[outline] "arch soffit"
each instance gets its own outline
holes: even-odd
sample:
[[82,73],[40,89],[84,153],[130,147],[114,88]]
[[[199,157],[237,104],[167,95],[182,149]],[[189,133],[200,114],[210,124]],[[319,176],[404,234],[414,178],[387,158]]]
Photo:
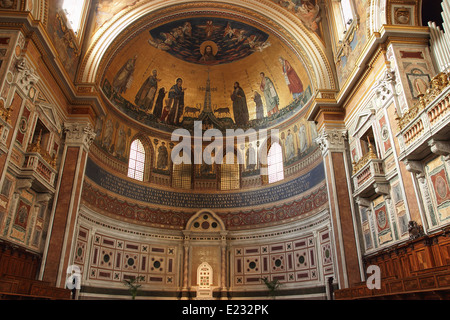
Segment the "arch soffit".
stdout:
[[[323,45],[318,38],[310,33],[295,16],[272,1],[266,0],[260,1],[250,0],[230,1],[226,3],[214,2],[202,2],[194,3],[187,1],[168,0],[156,2],[137,3],[125,12],[117,15],[109,22],[100,28],[93,37],[92,43],[83,60],[78,78],[80,83],[99,83],[106,64],[114,54],[117,49],[131,36],[142,31],[142,28],[148,28],[149,21],[154,20],[155,13],[160,17],[164,15],[169,16],[182,12],[186,14],[190,12],[197,12],[207,9],[209,13],[214,10],[221,13],[228,12],[238,12],[241,16],[250,17],[254,21],[259,23],[284,40],[297,55],[299,59],[304,65],[310,77],[314,90],[321,89],[336,89],[336,85],[330,62],[327,59]],[[136,26],[127,30],[130,26],[137,22]]]

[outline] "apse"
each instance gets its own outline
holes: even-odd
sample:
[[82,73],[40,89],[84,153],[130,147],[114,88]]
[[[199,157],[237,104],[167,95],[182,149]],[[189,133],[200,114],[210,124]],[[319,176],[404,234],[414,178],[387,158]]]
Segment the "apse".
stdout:
[[[312,85],[304,66],[293,51],[277,37],[259,25],[234,18],[220,18],[213,16],[193,16],[189,18],[177,19],[149,26],[125,42],[108,63],[101,84],[103,93],[112,107],[117,109],[124,115],[134,121],[159,130],[170,132],[177,126],[192,130],[194,121],[201,120],[214,123],[214,127],[223,130],[237,128],[266,128],[282,123],[304,108],[312,98]],[[171,89],[175,89],[178,78],[182,81],[183,100],[181,105],[176,105],[172,113]],[[239,87],[239,101],[233,95],[236,90],[235,86]]]

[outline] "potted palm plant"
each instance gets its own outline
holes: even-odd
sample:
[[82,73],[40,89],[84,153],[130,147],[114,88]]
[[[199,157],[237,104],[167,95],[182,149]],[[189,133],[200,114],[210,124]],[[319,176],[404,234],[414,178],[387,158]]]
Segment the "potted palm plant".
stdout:
[[276,279],[276,278],[270,281],[269,281],[267,277],[263,278],[262,279],[267,287],[269,292],[269,296],[273,297],[272,298],[272,299],[276,299],[276,297],[278,294],[279,289],[281,285],[282,285],[278,279]]
[[139,284],[139,281],[143,281],[145,278],[142,276],[137,276],[139,277],[134,277],[130,279],[124,279],[123,281],[126,286],[127,286],[130,293],[132,297],[132,300],[135,300],[135,298],[137,295],[139,288],[143,285]]

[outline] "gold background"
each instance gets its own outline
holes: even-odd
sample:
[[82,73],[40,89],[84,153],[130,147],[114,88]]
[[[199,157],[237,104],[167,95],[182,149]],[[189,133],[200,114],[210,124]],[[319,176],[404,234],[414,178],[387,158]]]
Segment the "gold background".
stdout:
[[[111,83],[119,69],[125,64],[127,60],[137,55],[132,84],[121,96],[134,104],[135,97],[141,86],[151,74],[153,69],[157,70],[159,80],[158,89],[164,86],[167,92],[180,76],[183,80],[183,87],[187,88],[185,95],[185,106],[196,107],[199,103],[203,109],[205,91],[198,89],[206,86],[209,71],[211,83],[211,94],[213,110],[216,104],[218,108],[229,107],[233,120],[232,103],[230,97],[235,81],[239,82],[246,95],[250,119],[255,119],[256,115],[253,95],[254,89],[259,92],[264,100],[263,94],[259,89],[261,80],[259,72],[264,72],[274,83],[280,100],[279,105],[280,110],[292,102],[293,98],[286,83],[279,60],[280,56],[288,60],[302,81],[304,91],[310,84],[310,80],[304,67],[298,60],[297,56],[279,40],[271,34],[267,40],[272,44],[261,52],[257,51],[242,60],[225,64],[211,66],[201,65],[183,61],[162,50],[156,49],[147,42],[151,37],[147,29],[126,43],[126,46],[116,53],[108,67],[105,76]],[[267,111],[265,107],[265,117]]]

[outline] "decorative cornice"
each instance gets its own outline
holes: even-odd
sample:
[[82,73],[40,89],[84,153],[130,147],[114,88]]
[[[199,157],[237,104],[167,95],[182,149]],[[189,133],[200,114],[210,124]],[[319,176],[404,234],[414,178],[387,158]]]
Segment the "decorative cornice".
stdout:
[[[118,195],[96,185],[89,178],[84,181],[82,200],[83,205],[98,213],[118,220],[165,229],[183,229],[190,217],[201,209],[195,208],[181,208],[175,199],[169,206],[163,202],[165,198],[161,198],[161,204],[155,204]],[[224,222],[228,230],[236,230],[253,229],[284,224],[304,219],[325,210],[328,205],[328,200],[325,183],[321,181],[319,185],[294,200],[287,200],[281,204],[274,203],[269,206],[267,204],[256,205],[251,208],[246,207],[226,208],[225,201],[223,204],[224,208],[211,208]],[[189,197],[193,193],[178,193],[178,195]],[[218,198],[212,201],[223,201]]]
[[450,85],[449,74],[442,72],[432,78],[429,84],[429,88],[427,89],[425,93],[419,93],[419,102],[407,110],[401,117],[399,116],[396,118],[400,131],[404,129],[422,110],[426,109],[429,104],[446,88]]

